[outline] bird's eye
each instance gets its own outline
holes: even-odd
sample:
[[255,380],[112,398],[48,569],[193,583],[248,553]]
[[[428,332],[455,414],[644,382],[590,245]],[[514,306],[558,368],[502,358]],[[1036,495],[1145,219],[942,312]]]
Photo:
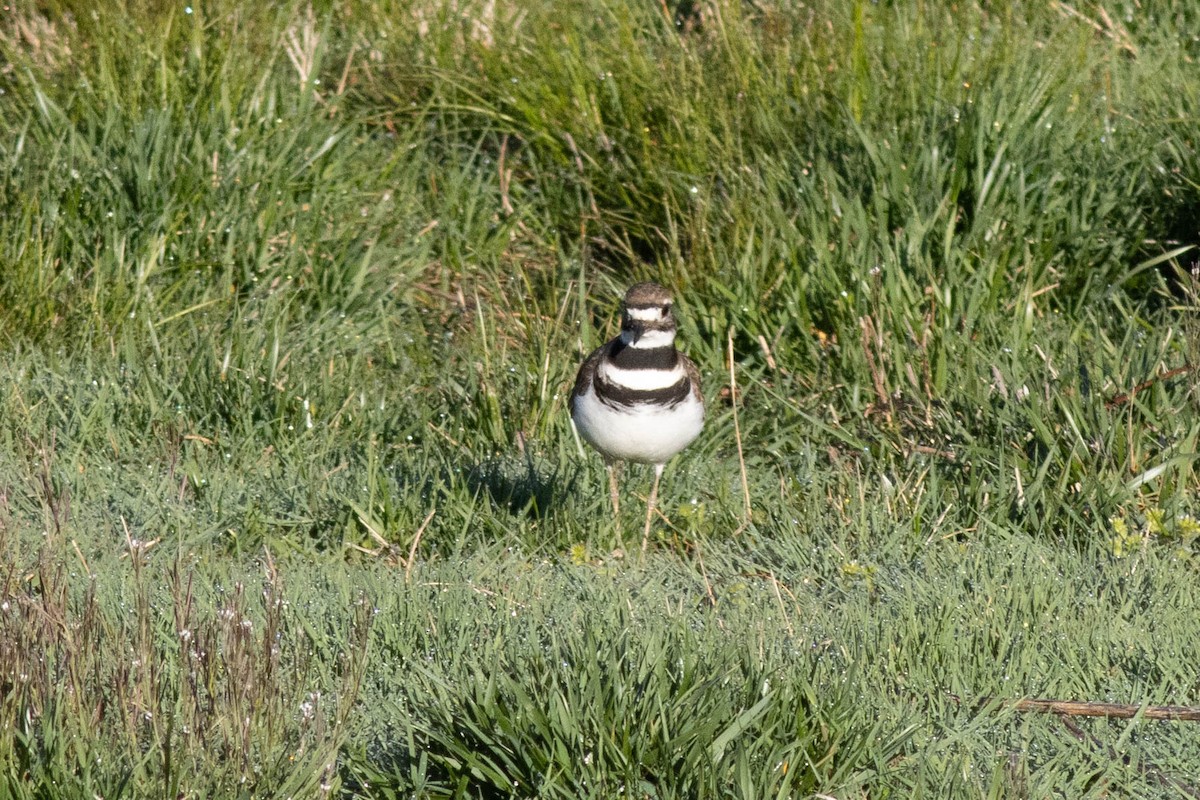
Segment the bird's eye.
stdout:
[[661,307],[661,318],[665,318],[669,315],[670,311],[670,305],[666,304]]

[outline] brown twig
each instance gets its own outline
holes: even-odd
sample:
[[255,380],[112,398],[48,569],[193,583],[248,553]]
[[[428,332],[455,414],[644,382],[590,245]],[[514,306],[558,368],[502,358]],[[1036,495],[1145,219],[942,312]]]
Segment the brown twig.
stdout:
[[[1138,718],[1166,721],[1200,721],[1200,706],[1160,706],[1045,699],[1006,700],[992,697],[979,698],[975,705],[977,709],[999,701],[1001,707],[1021,712],[1045,713],[1054,714],[1078,741],[1090,744],[1108,759],[1130,764],[1128,756],[1122,756],[1113,748],[1101,742],[1098,737],[1082,728],[1073,718],[1080,717],[1100,717],[1108,719],[1127,719]],[[1136,765],[1142,775],[1188,796],[1200,800],[1200,789],[1171,776],[1152,764],[1141,762]],[[963,702],[959,696],[951,694],[951,699],[957,703]]]
[[409,551],[408,559],[405,563],[405,582],[409,584],[417,549],[422,536],[435,515],[436,507],[431,509],[415,533]]
[[769,368],[773,371],[777,370],[777,364],[774,358],[770,347],[765,337],[761,334],[758,334],[757,340],[763,352]]
[[786,593],[791,601],[796,607],[798,615],[800,611],[799,602],[790,588],[776,577],[773,571],[764,571],[760,570],[752,572],[741,572],[743,577],[755,578],[766,581],[771,585],[781,612],[784,616],[785,622],[789,635],[794,637],[794,630],[788,618],[788,614],[781,594]]
[[943,450],[924,445],[917,445],[912,448],[913,452],[925,455],[931,455],[946,459],[950,461],[956,461],[957,457],[954,452],[947,450]]
[[[1200,722],[1200,706],[1180,706],[1168,705],[1162,706],[1051,699],[1027,698],[1016,700],[1007,700],[991,697],[979,698],[975,704],[977,708],[999,701],[1003,707],[1022,712],[1049,713],[1073,717],[1096,717],[1128,719],[1140,716],[1145,719],[1175,721]],[[955,702],[962,703],[960,696],[950,695]]]
[[[861,340],[863,350],[867,363],[880,409],[884,413],[889,426],[893,424],[892,403],[886,387],[881,365],[883,359],[882,344],[882,338],[871,317],[868,315],[860,318]],[[879,361],[875,355],[878,348]]]
[[701,545],[697,540],[695,547],[699,566],[705,586],[707,598],[711,608],[715,608],[718,603],[706,570],[703,559]]
[[1103,24],[1088,17],[1071,6],[1063,2],[1053,3],[1064,16],[1076,18],[1088,24],[1098,34],[1107,37],[1121,50],[1136,58],[1138,54],[1138,50],[1124,26],[1115,23],[1103,7],[1099,7],[1099,13],[1103,21]]
[[1186,365],[1174,369],[1165,371],[1159,375],[1151,378],[1135,386],[1130,392],[1116,395],[1105,403],[1106,409],[1112,409],[1130,402],[1139,393],[1149,388],[1159,381],[1167,380],[1190,372],[1194,369],[1193,365]]
[[1144,719],[1200,722],[1200,707],[1192,706],[1155,706],[1098,702],[1052,700],[1048,699],[1021,699],[1010,706],[1016,710],[1024,712],[1053,713],[1065,716],[1075,716],[1129,719],[1141,715]]
[[744,504],[744,518],[742,524],[738,529],[738,533],[748,527],[752,520],[752,505],[743,450],[738,413],[738,401],[733,342],[733,326],[727,331],[727,345],[730,374],[730,396],[734,427]]
[[509,191],[511,177],[513,170],[506,167],[506,161],[509,137],[506,133],[502,138],[498,160],[498,178],[500,193],[501,207],[506,217],[514,214],[514,208],[511,203]]

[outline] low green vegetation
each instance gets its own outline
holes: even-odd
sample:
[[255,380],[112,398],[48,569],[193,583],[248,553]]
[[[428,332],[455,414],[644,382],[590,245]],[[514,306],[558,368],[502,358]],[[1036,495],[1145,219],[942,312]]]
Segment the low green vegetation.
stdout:
[[[561,2],[111,3],[58,0],[4,11],[0,32],[0,796],[19,798],[1200,797],[1200,725],[1183,721],[1058,717],[1017,710],[1021,698],[1200,707],[1200,316],[1200,37],[1200,5],[1166,0],[1079,4]],[[648,555],[623,550],[599,458],[573,437],[565,402],[581,356],[613,333],[620,292],[645,278],[676,291],[683,349],[701,366],[710,416],[703,436],[668,466]],[[622,477],[625,535],[638,526],[651,471],[633,466]]]

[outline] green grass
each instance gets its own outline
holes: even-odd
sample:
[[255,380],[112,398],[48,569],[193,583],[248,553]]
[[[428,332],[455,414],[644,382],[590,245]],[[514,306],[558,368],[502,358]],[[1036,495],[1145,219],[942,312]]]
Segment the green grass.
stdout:
[[[86,5],[64,0],[5,14],[0,31],[0,795],[16,797],[1196,797],[1200,728],[1181,722],[1060,718],[1019,713],[1006,702],[1026,697],[1200,706],[1199,526],[1200,148],[1199,13],[1188,3],[1012,6],[921,4],[394,3],[382,0],[258,10],[242,3]],[[683,347],[701,366],[710,413],[704,436],[669,465],[648,557],[620,552],[600,462],[571,435],[565,401],[579,358],[614,331],[616,301],[629,282],[651,277],[677,291]],[[651,474],[635,466],[622,477],[626,533],[636,526]],[[730,399],[731,343],[748,508]]]

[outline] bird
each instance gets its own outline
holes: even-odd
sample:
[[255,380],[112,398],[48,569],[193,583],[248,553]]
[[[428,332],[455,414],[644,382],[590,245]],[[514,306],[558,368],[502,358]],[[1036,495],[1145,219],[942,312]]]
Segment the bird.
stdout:
[[705,410],[699,372],[694,362],[675,348],[676,324],[671,293],[657,282],[643,282],[632,285],[623,297],[620,334],[590,353],[579,368],[569,404],[572,421],[580,436],[603,457],[608,472],[611,502],[620,540],[619,497],[615,468],[616,462],[633,462],[654,465],[654,480],[647,506],[641,552],[646,553],[659,484],[666,462],[693,442],[703,429]]

